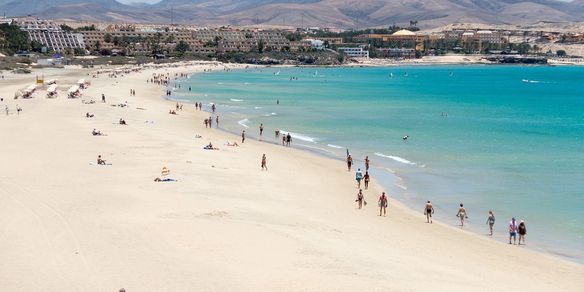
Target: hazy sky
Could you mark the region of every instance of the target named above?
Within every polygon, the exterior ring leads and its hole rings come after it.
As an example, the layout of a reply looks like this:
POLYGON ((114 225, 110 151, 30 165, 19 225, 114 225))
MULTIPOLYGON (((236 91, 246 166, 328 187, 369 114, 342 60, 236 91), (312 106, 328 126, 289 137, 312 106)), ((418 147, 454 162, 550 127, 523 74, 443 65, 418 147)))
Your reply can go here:
MULTIPOLYGON (((127 4, 130 3, 154 3, 162 1, 160 0, 116 0, 119 2, 127 4)), ((572 0, 558 0, 557 1, 569 2, 572 0)))
POLYGON ((134 3, 153 3, 160 2, 160 0, 117 0, 117 1, 125 4, 134 3))

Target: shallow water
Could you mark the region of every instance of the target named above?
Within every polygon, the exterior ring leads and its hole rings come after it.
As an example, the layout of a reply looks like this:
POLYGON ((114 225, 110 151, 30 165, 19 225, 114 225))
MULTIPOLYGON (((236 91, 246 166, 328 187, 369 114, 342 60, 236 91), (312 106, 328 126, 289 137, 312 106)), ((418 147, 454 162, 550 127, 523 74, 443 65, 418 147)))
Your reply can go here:
POLYGON ((226 130, 238 133, 244 128, 249 135, 258 134, 260 122, 265 126, 264 140, 274 141, 274 129, 291 132, 294 143, 343 159, 347 147, 361 168, 363 159, 367 154, 375 167, 371 172, 374 180, 379 178, 390 194, 418 211, 426 200, 433 200, 439 220, 456 227, 458 203, 463 202, 469 214, 469 229, 484 235, 487 231, 486 214, 490 208, 496 213, 496 239, 505 240, 508 222, 512 216, 527 221, 529 246, 584 263, 584 107, 584 67, 512 66, 413 66, 384 68, 270 68, 197 74, 180 81, 182 86, 173 93, 177 99, 217 104, 221 125, 226 130), (386 169, 392 169, 400 179, 390 178, 386 169), (406 135, 410 136, 406 142, 401 138, 406 135))

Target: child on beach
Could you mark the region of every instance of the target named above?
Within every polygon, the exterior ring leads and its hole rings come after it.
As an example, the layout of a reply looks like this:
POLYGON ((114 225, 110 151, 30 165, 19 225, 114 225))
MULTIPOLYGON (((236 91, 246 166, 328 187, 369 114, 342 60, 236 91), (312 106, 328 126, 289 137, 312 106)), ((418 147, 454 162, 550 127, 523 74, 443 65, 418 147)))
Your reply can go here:
POLYGON ((102 159, 102 156, 100 155, 98 155, 97 160, 97 164, 100 165, 104 165, 106 164, 106 160, 102 159))
POLYGON ((455 215, 460 218, 461 224, 461 228, 464 227, 464 220, 468 218, 466 212, 465 208, 464 208, 462 203, 461 203, 457 214, 455 215))
POLYGON ((494 235, 493 234, 493 228, 495 221, 495 217, 492 211, 489 211, 489 214, 487 219, 487 223, 489 226, 490 232, 490 236, 494 235))
POLYGON ((427 217, 427 223, 432 223, 432 216, 434 213, 433 205, 432 205, 431 201, 428 200, 425 206, 425 209, 424 213, 427 217))
POLYGON ((386 209, 388 205, 388 199, 385 192, 382 192, 382 194, 379 199, 378 204, 380 208, 380 215, 381 217, 383 212, 383 216, 386 216, 386 209))

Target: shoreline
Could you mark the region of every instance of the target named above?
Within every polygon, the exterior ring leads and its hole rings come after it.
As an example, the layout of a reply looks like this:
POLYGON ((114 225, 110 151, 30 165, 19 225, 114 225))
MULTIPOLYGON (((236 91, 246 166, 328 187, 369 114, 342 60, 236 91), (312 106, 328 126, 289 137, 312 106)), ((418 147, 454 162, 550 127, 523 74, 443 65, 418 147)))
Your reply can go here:
MULTIPOLYGON (((0 156, 12 168, 0 170, 0 196, 5 202, 1 213, 5 238, 0 245, 7 260, 0 264, 8 278, 2 286, 9 291, 37 291, 41 284, 45 291, 62 291, 63 287, 100 291, 123 287, 138 291, 191 290, 288 290, 353 291, 363 289, 423 290, 429 286, 459 288, 472 287, 476 291, 508 290, 520 285, 527 289, 577 291, 583 283, 584 266, 553 256, 518 247, 508 247, 441 223, 426 225, 423 216, 390 197, 388 217, 376 217, 375 197, 381 189, 376 183, 366 194, 372 205, 364 210, 355 210, 353 175, 343 170, 343 163, 296 149, 288 150, 251 139, 239 148, 229 148, 222 143, 238 137, 202 127, 201 122, 209 113, 200 113, 188 106, 176 116, 168 115, 175 102, 163 99, 163 87, 144 83, 150 74, 200 71, 205 65, 195 67, 150 69, 114 79, 105 76, 95 79, 82 98, 68 101, 62 94, 53 101, 37 95, 31 100, 8 101, 12 107, 16 102, 25 108, 21 116, 0 117, 0 128, 11 143, 0 156), (169 166, 178 183, 151 183, 161 166, 169 166), (85 165, 99 153, 114 165, 102 168, 85 165), (106 92, 108 104, 83 105, 79 100, 99 99, 100 92, 106 92), (269 172, 259 172, 259 155, 268 153, 269 172), (88 132, 97 125, 108 137, 89 137, 88 132), (211 140, 222 150, 207 152, 200 147, 211 140), (111 125, 121 116, 128 120, 128 126, 111 125), (82 117, 87 109, 97 115, 92 121, 82 117), (137 97, 126 96, 131 87, 137 90, 137 97), (126 108, 108 106, 128 101, 126 108), (28 218, 33 214, 43 219, 40 223, 28 218), (13 246, 8 238, 15 238, 18 244, 13 246), (201 139, 192 138, 195 133, 203 135, 201 139), (40 141, 46 147, 35 147, 40 141)), ((81 70, 64 79, 76 80, 81 72, 93 72, 81 70)), ((28 82, 23 81, 7 88, 15 88, 28 82)))
MULTIPOLYGON (((326 149, 327 145, 316 142, 312 142, 301 139, 299 143, 293 143, 293 149, 309 153, 325 159, 330 159, 344 164, 344 158, 332 150, 326 149), (311 146, 312 143, 318 146, 311 146)), ((544 244, 539 244, 531 242, 527 248, 534 252, 575 263, 580 264, 584 264, 584 258, 578 257, 574 254, 551 250, 544 244)), ((391 179, 381 180, 377 177, 374 178, 377 184, 391 193, 395 193, 399 186, 394 183, 397 181, 403 181, 403 177, 399 176, 395 169, 373 164, 372 168, 384 173, 382 176, 391 177, 391 179)), ((506 233, 496 232, 494 237, 486 236, 481 228, 475 224, 464 231, 474 236, 504 244, 506 244, 506 233)), ((419 215, 414 206, 403 201, 404 198, 402 194, 399 199, 392 198, 398 201, 400 205, 412 214, 419 215)), ((442 222, 449 217, 443 214, 438 216, 437 222, 454 230, 461 230, 451 223, 442 222)), ((272 145, 281 146, 278 141, 274 141, 272 136, 268 134, 266 139, 258 141, 272 145)), ((239 139, 239 134, 235 131, 223 127, 218 129, 234 137, 234 139, 239 139)), ((176 99, 162 97, 172 102, 191 104, 192 100, 176 99)), ((182 82, 189 79, 194 75, 200 74, 204 72, 194 72, 188 73, 189 77, 178 78, 176 81, 182 82)), ((204 104, 205 109, 202 110, 210 116, 216 116, 211 112, 208 104, 204 104)), ((295 66, 259 66, 256 68, 286 68, 295 66)), ((531 66, 526 64, 495 64, 493 65, 514 66, 531 66)), ((306 66, 305 68, 335 68, 335 66, 306 66)), ((447 64, 414 64, 413 66, 419 65, 424 66, 449 65, 447 64)), ((258 140, 258 136, 253 132, 254 134, 247 134, 246 137, 258 140)), ((480 65, 482 64, 450 64, 451 66, 480 65)), ((363 159, 354 158, 355 163, 363 164, 363 159)), ((244 70, 247 68, 240 68, 234 70, 244 70)), ((571 251, 577 250, 577 248, 572 248, 571 251)), ((234 116, 233 113, 227 113, 229 115, 234 116)), ((252 117, 246 116, 245 120, 252 117)), ((226 113, 221 113, 224 117, 226 113)), ((537 66, 546 66, 544 65, 534 65, 537 66)), ((343 146, 340 150, 344 151, 343 146)), ((234 128, 238 125, 232 125, 234 128)), ((369 156, 375 156, 373 153, 369 156)), ((387 68, 395 68, 391 66, 387 68)), ((245 128, 246 132, 249 129, 245 128)), ((189 92, 182 92, 187 94, 189 92)))

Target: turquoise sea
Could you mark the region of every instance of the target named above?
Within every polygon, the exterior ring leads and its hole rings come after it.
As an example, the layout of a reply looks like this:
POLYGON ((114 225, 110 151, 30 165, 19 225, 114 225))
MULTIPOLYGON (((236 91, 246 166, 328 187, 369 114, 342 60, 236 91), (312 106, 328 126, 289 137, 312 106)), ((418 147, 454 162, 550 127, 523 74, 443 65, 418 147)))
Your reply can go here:
POLYGON ((265 125, 265 141, 274 142, 274 129, 292 133, 294 146, 343 160, 347 147, 361 168, 364 156, 368 155, 373 165, 372 176, 388 190, 391 196, 420 212, 420 220, 424 220, 422 211, 425 200, 432 200, 436 208, 436 218, 455 227, 458 222, 455 216, 459 202, 464 203, 469 215, 469 224, 465 228, 483 235, 487 233, 486 219, 488 210, 494 210, 497 219, 494 240, 507 241, 507 224, 511 218, 525 219, 528 230, 527 243, 529 247, 584 263, 584 67, 516 66, 402 66, 379 68, 269 68, 195 74, 176 82, 174 96, 177 100, 203 102, 208 108, 211 103, 216 103, 222 129, 239 134, 243 128, 251 136, 258 135, 260 122, 265 125), (410 136, 406 142, 401 139, 404 135, 410 136))

